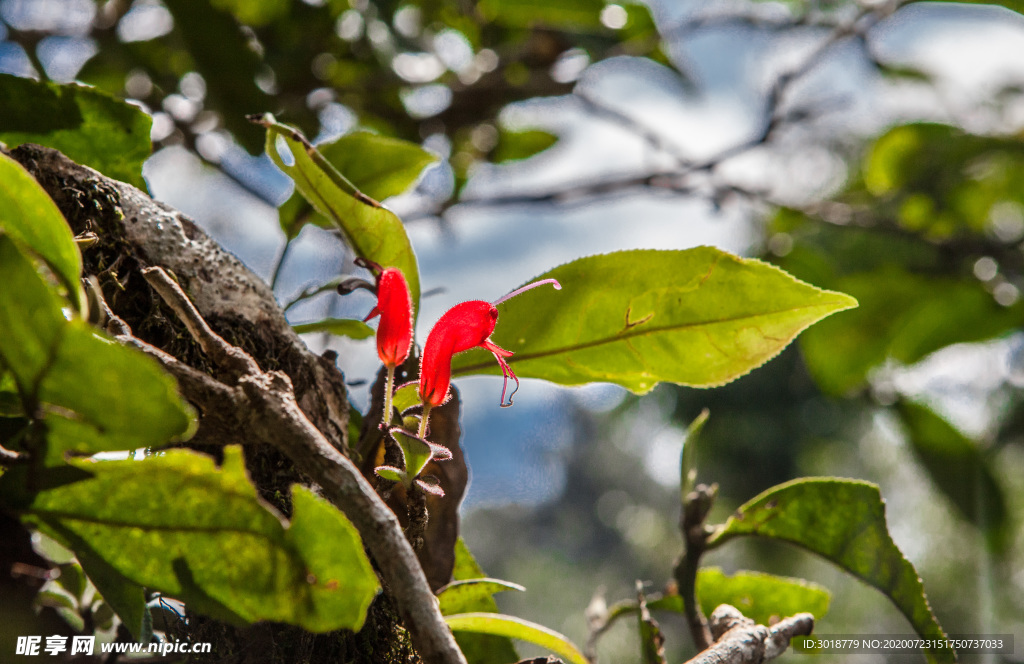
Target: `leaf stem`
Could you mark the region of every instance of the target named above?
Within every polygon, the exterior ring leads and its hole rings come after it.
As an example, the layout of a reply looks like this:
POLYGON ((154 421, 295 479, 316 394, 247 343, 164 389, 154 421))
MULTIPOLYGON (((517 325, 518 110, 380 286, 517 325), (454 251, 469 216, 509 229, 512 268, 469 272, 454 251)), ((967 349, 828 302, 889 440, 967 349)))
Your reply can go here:
POLYGON ((284 264, 292 246, 292 241, 287 238, 285 244, 275 264, 270 283, 271 290, 275 290, 284 264))

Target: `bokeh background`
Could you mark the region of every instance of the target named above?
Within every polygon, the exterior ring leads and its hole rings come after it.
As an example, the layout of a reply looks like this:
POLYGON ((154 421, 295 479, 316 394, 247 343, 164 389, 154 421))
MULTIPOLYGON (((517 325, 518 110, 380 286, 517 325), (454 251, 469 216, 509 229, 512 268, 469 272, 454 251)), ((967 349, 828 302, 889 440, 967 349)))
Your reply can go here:
MULTIPOLYGON (((418 340, 445 309, 461 299, 495 299, 537 274, 580 256, 629 248, 684 248, 707 244, 774 262, 812 283, 857 295, 862 307, 819 324, 768 365, 720 389, 699 390, 663 385, 641 397, 607 384, 569 389, 527 379, 512 409, 499 409, 496 378, 460 379, 465 449, 473 478, 463 510, 463 536, 488 574, 525 585, 528 592, 498 596, 502 609, 586 641, 585 609, 597 592, 611 601, 631 597, 636 579, 661 590, 681 549, 678 466, 687 424, 706 406, 712 413, 697 453, 700 480, 721 486, 712 522, 771 485, 809 474, 861 478, 880 484, 894 540, 918 569, 938 619, 949 633, 1014 633, 1020 663, 1024 646, 1024 333, 1024 19, 1015 0, 998 5, 827 0, 606 3, 602 0, 260 0, 3 0, 0 5, 0 73, 87 83, 138 103, 152 115, 154 152, 144 172, 152 196, 184 211, 273 285, 283 305, 318 283, 358 271, 337 236, 308 225, 287 251, 277 209, 291 194, 291 183, 262 153, 262 131, 244 122, 244 114, 270 111, 322 142, 362 129, 417 142, 438 157, 411 190, 386 202, 405 222, 419 259, 424 292, 418 340)), ((833 591, 832 608, 816 629, 823 634, 907 633, 910 627, 882 595, 807 554, 779 545, 741 540, 705 558, 726 570, 753 569, 810 579, 833 591)), ((377 365, 372 341, 309 334, 310 347, 334 349, 362 409, 377 365)), ((360 292, 307 298, 288 310, 292 323, 365 315, 373 300, 360 292)), ((636 631, 624 621, 601 641, 602 662, 637 661, 636 631)), ((672 616, 660 616, 668 632, 670 662, 691 652, 684 627, 672 616)), ((856 655, 865 664, 884 656, 856 655)))

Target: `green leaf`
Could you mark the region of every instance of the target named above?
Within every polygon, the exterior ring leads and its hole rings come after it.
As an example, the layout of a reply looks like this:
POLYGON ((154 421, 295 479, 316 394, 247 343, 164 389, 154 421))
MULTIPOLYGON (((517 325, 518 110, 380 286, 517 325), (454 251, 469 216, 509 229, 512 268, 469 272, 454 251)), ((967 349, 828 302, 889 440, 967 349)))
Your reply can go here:
POLYGON ((52 437, 59 436, 68 443, 60 445, 62 449, 85 453, 100 451, 94 445, 76 446, 73 441, 78 436, 88 436, 83 427, 89 425, 108 442, 102 449, 133 449, 163 445, 177 438, 190 435, 192 424, 191 411, 178 396, 176 383, 154 359, 136 350, 111 341, 80 320, 67 323, 61 340, 48 371, 40 386, 39 397, 44 402, 75 411, 75 420, 54 414, 46 418, 52 437))
POLYGON ((74 561, 59 566, 60 574, 55 581, 60 586, 76 599, 76 601, 82 599, 87 586, 85 575, 79 563, 74 561))
POLYGON ((106 603, 113 609, 133 638, 139 643, 148 643, 151 636, 151 627, 147 630, 146 625, 151 625, 149 610, 146 605, 144 588, 138 584, 131 581, 115 569, 106 561, 87 547, 81 547, 77 554, 84 571, 106 603))
POLYGON ((542 130, 532 130, 518 131, 502 130, 499 135, 499 139, 492 156, 493 163, 503 163, 526 159, 546 150, 558 141, 558 136, 542 130))
POLYGON ((681 466, 680 470, 681 484, 681 499, 684 504, 689 494, 694 488, 696 484, 697 470, 695 461, 696 455, 696 447, 699 439, 700 433, 709 417, 709 410, 705 407, 688 427, 681 456, 681 466))
POLYGON ((222 468, 217 469, 210 458, 187 450, 174 450, 139 461, 74 462, 75 466, 90 473, 92 477, 37 493, 26 503, 11 506, 23 519, 58 538, 76 552, 89 574, 88 556, 93 556, 134 583, 177 597, 195 610, 237 624, 265 620, 291 623, 317 633, 343 628, 358 630, 379 587, 356 531, 342 514, 301 486, 293 486, 291 525, 258 498, 246 475, 239 447, 226 447, 222 468))
POLYGON ((301 334, 320 332, 327 332, 333 335, 346 337, 354 339, 364 339, 374 336, 375 332, 372 328, 362 321, 351 319, 328 318, 320 321, 294 325, 292 326, 296 333, 301 334))
POLYGON ((0 140, 12 148, 24 143, 36 143, 59 150, 74 161, 91 167, 112 178, 127 182, 145 191, 146 186, 142 176, 142 165, 151 153, 150 131, 151 117, 140 109, 92 88, 74 84, 63 85, 37 81, 0 73, 0 140))
POLYGON ((0 230, 44 260, 66 288, 74 305, 79 309, 84 301, 80 284, 81 259, 69 227, 56 205, 33 177, 19 164, 5 155, 0 155, 0 230))
MULTIPOLYGON (((819 555, 884 593, 906 617, 918 634, 925 639, 937 639, 945 636, 928 603, 921 580, 913 566, 896 547, 887 529, 884 504, 877 486, 866 482, 828 478, 804 478, 773 487, 741 506, 708 541, 709 550, 737 537, 753 535, 792 543, 819 555)), ((955 662, 955 655, 949 649, 929 649, 925 653, 930 663, 955 662)))
POLYGON ((445 621, 454 632, 469 632, 503 636, 530 642, 554 653, 572 664, 588 664, 588 660, 567 637, 540 625, 511 616, 492 613, 467 613, 445 616, 445 621))
POLYGON ((40 606, 56 608, 66 608, 77 612, 78 606, 76 599, 63 589, 52 587, 52 589, 46 590, 41 590, 36 596, 35 603, 40 606))
POLYGON ((268 114, 259 123, 266 128, 266 152, 278 166, 295 181, 296 188, 313 206, 319 213, 330 219, 335 226, 342 231, 349 245, 357 255, 375 262, 384 267, 395 267, 401 269, 406 278, 415 304, 419 303, 420 287, 416 257, 401 221, 393 213, 362 193, 349 181, 295 129, 279 124, 268 114), (290 156, 291 165, 285 164, 278 145, 290 156))
POLYGON ((393 482, 400 483, 404 486, 411 484, 411 479, 404 470, 390 466, 379 466, 375 468, 376 474, 382 478, 393 482))
POLYGON ((115 615, 114 611, 108 603, 104 601, 100 601, 94 604, 92 614, 94 624, 101 630, 110 630, 113 626, 113 619, 115 615))
MULTIPOLYGON (((541 378, 568 385, 598 382, 614 382, 636 393, 648 393, 660 380, 697 387, 719 386, 747 373, 777 355, 801 331, 827 315, 856 306, 856 300, 844 294, 817 289, 764 262, 736 257, 709 246, 679 251, 634 250, 582 258, 537 277, 559 279, 563 290, 536 289, 499 305, 499 318, 492 340, 516 355, 507 359, 520 377, 541 378)), ((498 366, 486 351, 477 349, 455 357, 452 374, 498 373, 498 366)))
POLYGON ((66 322, 61 312, 64 301, 50 288, 39 274, 34 264, 20 250, 9 236, 0 234, 0 294, 0 361, 8 368, 21 392, 29 393, 34 390, 61 338, 66 322))
MULTIPOLYGON (((404 192, 417 181, 425 168, 437 161, 437 157, 414 143, 367 132, 356 132, 341 137, 331 142, 317 145, 317 150, 339 173, 343 173, 353 186, 370 198, 380 201, 404 192)), ((313 210, 297 191, 280 209, 280 223, 288 238, 296 237, 305 223, 312 223, 322 227, 333 227, 333 222, 313 210)))
POLYGON ((1010 542, 1010 520, 1005 496, 985 454, 976 442, 969 439, 949 423, 926 406, 905 400, 895 406, 906 429, 910 445, 938 488, 946 495, 966 519, 977 526, 985 535, 989 547, 994 551, 1005 552, 1010 542))
POLYGON ((414 436, 406 434, 396 430, 392 430, 392 435, 398 443, 403 453, 405 464, 405 471, 410 481, 419 475, 432 456, 432 448, 422 440, 414 436))
POLYGON ((80 319, 67 320, 62 313, 62 300, 55 295, 28 258, 23 255, 8 236, 0 234, 0 282, 10 286, 0 291, 0 361, 10 369, 24 398, 41 403, 48 444, 46 455, 50 462, 59 461, 65 452, 90 454, 101 451, 133 449, 160 445, 190 435, 193 422, 190 409, 179 397, 175 381, 154 360, 139 351, 113 342, 80 319))
MULTIPOLYGON (((802 579, 787 578, 762 573, 742 571, 728 576, 720 568, 710 567, 699 569, 696 585, 698 600, 705 615, 710 615, 720 604, 730 604, 739 610, 747 617, 762 625, 771 625, 775 620, 805 612, 813 614, 818 621, 828 612, 831 596, 827 589, 802 579)), ((680 613, 684 611, 682 598, 677 594, 647 603, 652 610, 666 610, 680 613)))
POLYGON ((489 578, 481 578, 458 581, 453 581, 437 592, 442 615, 450 615, 480 611, 482 607, 488 606, 488 600, 493 603, 492 597, 494 593, 510 590, 525 591, 524 587, 517 584, 501 580, 489 578))
POLYGON ((331 142, 316 146, 323 157, 342 173, 361 191, 369 197, 380 200, 403 193, 417 181, 425 168, 437 161, 438 157, 414 143, 367 132, 360 131, 345 135, 331 142))
POLYGON ((418 382, 413 381, 400 386, 394 393, 392 402, 394 408, 398 409, 399 413, 403 413, 412 407, 420 405, 421 401, 418 392, 418 382))
MULTIPOLYGON (((510 664, 519 660, 519 656, 512 642, 508 637, 465 632, 455 634, 458 645, 466 657, 468 664, 510 664)), ((461 536, 456 542, 455 551, 455 562, 452 575, 454 582, 488 578, 475 560, 461 536)), ((475 593, 464 597, 464 613, 482 612, 497 613, 498 608, 493 596, 475 593)))
POLYGON ((909 272, 897 267, 885 267, 874 271, 840 277, 828 284, 856 297, 862 306, 841 319, 827 320, 809 331, 801 338, 801 345, 809 370, 821 388, 832 394, 841 395, 859 387, 863 384, 870 369, 889 359, 911 364, 950 344, 984 340, 1024 325, 1024 301, 1008 307, 999 305, 980 282, 937 277, 909 272))

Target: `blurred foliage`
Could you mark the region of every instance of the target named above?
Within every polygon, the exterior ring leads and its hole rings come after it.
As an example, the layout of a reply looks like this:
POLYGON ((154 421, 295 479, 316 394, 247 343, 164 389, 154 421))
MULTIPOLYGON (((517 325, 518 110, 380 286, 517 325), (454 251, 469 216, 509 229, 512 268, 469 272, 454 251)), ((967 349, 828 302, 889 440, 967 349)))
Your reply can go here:
POLYGON ((80 73, 79 79, 114 94, 130 96, 159 109, 170 95, 180 95, 179 83, 188 72, 198 72, 206 83, 200 110, 175 114, 177 132, 167 140, 194 144, 197 135, 224 128, 253 154, 262 148, 259 130, 244 123, 244 115, 269 111, 313 137, 319 134, 323 112, 340 104, 353 113, 360 126, 415 142, 440 131, 455 142, 478 127, 495 127, 499 113, 510 101, 567 93, 573 85, 553 79, 548 71, 563 52, 581 48, 593 62, 623 53, 659 57, 661 41, 647 6, 625 2, 619 28, 608 28, 600 18, 607 5, 599 0, 552 3, 521 1, 472 3, 404 2, 349 3, 337 0, 326 2, 191 2, 172 0, 164 3, 174 19, 171 32, 154 38, 124 42, 115 27, 132 3, 110 3, 105 18, 93 32, 99 50, 80 73), (403 101, 409 94, 436 84, 446 86, 451 100, 433 112, 412 110, 403 101))
POLYGON ((990 547, 996 552, 1004 553, 1010 538, 1010 523, 1004 492, 991 467, 990 454, 926 406, 908 401, 901 401, 896 408, 905 427, 912 447, 938 488, 951 500, 962 516, 982 530, 990 547))

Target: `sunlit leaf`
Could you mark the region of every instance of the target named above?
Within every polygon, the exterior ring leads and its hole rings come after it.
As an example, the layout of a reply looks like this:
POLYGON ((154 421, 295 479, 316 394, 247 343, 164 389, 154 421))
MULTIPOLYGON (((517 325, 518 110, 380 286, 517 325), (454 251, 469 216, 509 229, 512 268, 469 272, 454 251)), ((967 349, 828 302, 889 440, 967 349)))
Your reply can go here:
POLYGON ((322 320, 308 323, 298 324, 292 326, 296 333, 301 334, 321 332, 327 332, 333 335, 346 337, 354 339, 364 339, 374 336, 374 330, 368 325, 360 320, 350 319, 329 318, 322 320))
MULTIPOLYGON (((828 612, 831 596, 828 590, 816 584, 800 579, 782 577, 756 572, 741 571, 729 576, 717 567, 706 567, 699 570, 696 585, 698 600, 705 615, 710 615, 718 605, 725 604, 732 605, 758 624, 769 625, 780 619, 804 612, 812 613, 817 621, 828 612)), ((653 610, 665 610, 683 613, 684 609, 682 598, 678 595, 670 595, 647 604, 653 610)))
POLYGON ((70 300, 77 308, 83 302, 80 283, 81 259, 69 227, 55 204, 38 183, 21 165, 5 155, 0 154, 0 231, 15 239, 19 244, 44 260, 58 277, 70 295, 70 300))
POLYGON ((116 99, 96 89, 74 84, 57 84, 37 81, 0 73, 0 140, 12 148, 24 143, 35 143, 57 149, 76 162, 89 166, 110 177, 145 189, 142 173, 142 164, 151 154, 150 132, 151 117, 139 108, 116 99))
POLYGON ((68 323, 45 378, 41 381, 39 396, 41 400, 74 411, 76 419, 66 421, 70 425, 90 424, 105 437, 116 441, 116 447, 107 449, 131 449, 165 444, 176 437, 187 435, 191 425, 190 410, 181 402, 175 381, 165 373, 155 360, 136 350, 113 342, 79 320, 68 323))
POLYGON ((421 403, 418 393, 418 382, 410 382, 396 389, 392 399, 393 407, 397 409, 400 413, 404 413, 408 409, 418 405, 421 403))
POLYGON ((908 401, 901 401, 895 406, 906 429, 911 446, 936 485, 951 501, 965 518, 976 525, 986 536, 989 546, 995 551, 1004 551, 1009 543, 1010 525, 1005 496, 987 458, 977 443, 969 439, 957 429, 926 406, 908 401))
MULTIPOLYGON (((791 481, 768 490, 741 506, 709 540, 709 548, 715 548, 736 537, 750 535, 789 542, 817 554, 884 593, 906 617, 918 634, 926 640, 946 637, 928 603, 921 580, 913 566, 897 548, 888 531, 884 504, 877 486, 866 482, 828 478, 808 478, 791 481)), ((955 662, 955 656, 950 649, 933 648, 925 651, 928 661, 936 663, 955 662)))
MULTIPOLYGON (((541 378, 568 385, 596 382, 618 383, 636 393, 646 393, 661 381, 700 387, 720 386, 754 369, 778 354, 806 327, 833 313, 856 306, 856 300, 844 294, 817 289, 761 261, 739 258, 708 246, 679 251, 633 250, 582 258, 537 277, 558 279, 563 290, 540 288, 511 299, 499 306, 499 318, 492 340, 516 354, 508 359, 519 376, 541 378)), ((455 357, 452 374, 496 373, 499 368, 487 352, 478 349, 455 357)))
MULTIPOLYGON (((350 181, 354 187, 369 197, 378 201, 403 193, 417 181, 425 168, 436 161, 437 157, 413 143, 366 132, 356 132, 341 137, 331 142, 317 145, 317 149, 323 157, 350 181)), ((310 207, 298 190, 280 209, 280 223, 288 238, 295 237, 306 223, 312 223, 322 227, 332 227, 333 222, 310 207)))
POLYGON ((572 664, 588 664, 588 661, 576 646, 563 635, 540 625, 511 616, 492 613, 466 613, 445 616, 445 621, 454 632, 469 632, 503 636, 530 642, 563 658, 572 664))
POLYGON ((421 439, 396 430, 392 430, 392 435, 402 450, 405 464, 405 471, 410 479, 417 477, 431 458, 432 450, 430 446, 421 439))
POLYGON ((278 166, 295 181, 297 190, 312 204, 315 209, 333 222, 336 228, 342 231, 349 245, 357 255, 375 262, 383 267, 397 267, 403 271, 415 304, 419 301, 420 288, 416 257, 400 220, 391 212, 363 194, 328 162, 302 135, 292 128, 276 123, 271 116, 264 116, 259 123, 266 128, 266 151, 278 166), (286 163, 279 147, 285 152, 290 163, 286 163))
MULTIPOLYGON (((469 664, 510 664, 520 659, 511 640, 506 636, 466 632, 459 632, 454 635, 469 664)), ((455 562, 452 574, 454 582, 473 580, 486 580, 487 576, 477 563, 461 537, 456 540, 455 553, 455 562)), ((463 613, 485 612, 497 613, 498 609, 496 602, 490 594, 476 593, 463 595, 463 613)))
POLYGON ((375 468, 375 473, 382 478, 393 482, 405 484, 409 483, 408 475, 404 470, 390 466, 379 466, 375 468))
POLYGON ((0 360, 11 371, 26 398, 40 403, 47 436, 47 458, 58 461, 65 452, 89 453, 163 445, 176 438, 188 437, 192 426, 191 411, 178 396, 176 384, 153 359, 138 351, 113 342, 78 318, 68 321, 62 313, 62 300, 53 293, 29 259, 22 254, 8 236, 0 235, 0 282, 8 286, 0 291, 0 360))
MULTIPOLYGON (((28 501, 10 501, 11 509, 23 519, 55 537, 82 556, 97 558, 132 582, 183 600, 192 609, 235 624, 266 620, 291 623, 313 632, 360 628, 379 586, 356 531, 342 514, 303 487, 293 486, 291 524, 260 500, 245 473, 240 447, 227 447, 219 470, 208 456, 177 449, 139 461, 74 462, 75 466, 93 476, 28 496, 28 501)), ((7 475, 0 479, 0 494, 6 489, 7 475)))
POLYGON ((691 423, 688 427, 681 456, 680 473, 681 498, 684 503, 689 493, 695 488, 697 474, 696 459, 696 449, 700 434, 709 417, 709 411, 705 408, 691 423))
POLYGON ((493 602, 492 594, 509 590, 525 591, 524 587, 514 583, 490 578, 482 578, 453 581, 437 592, 442 614, 447 615, 476 612, 483 606, 488 606, 488 601, 493 602))
POLYGON ((0 360, 12 374, 16 383, 28 392, 37 384, 58 344, 66 323, 61 311, 63 301, 45 282, 30 259, 24 255, 9 236, 0 234, 0 294, 0 360))
POLYGON ((535 155, 549 148, 558 141, 558 136, 542 130, 530 130, 518 131, 502 130, 499 135, 498 143, 493 152, 492 160, 496 163, 501 163, 525 159, 535 155))

